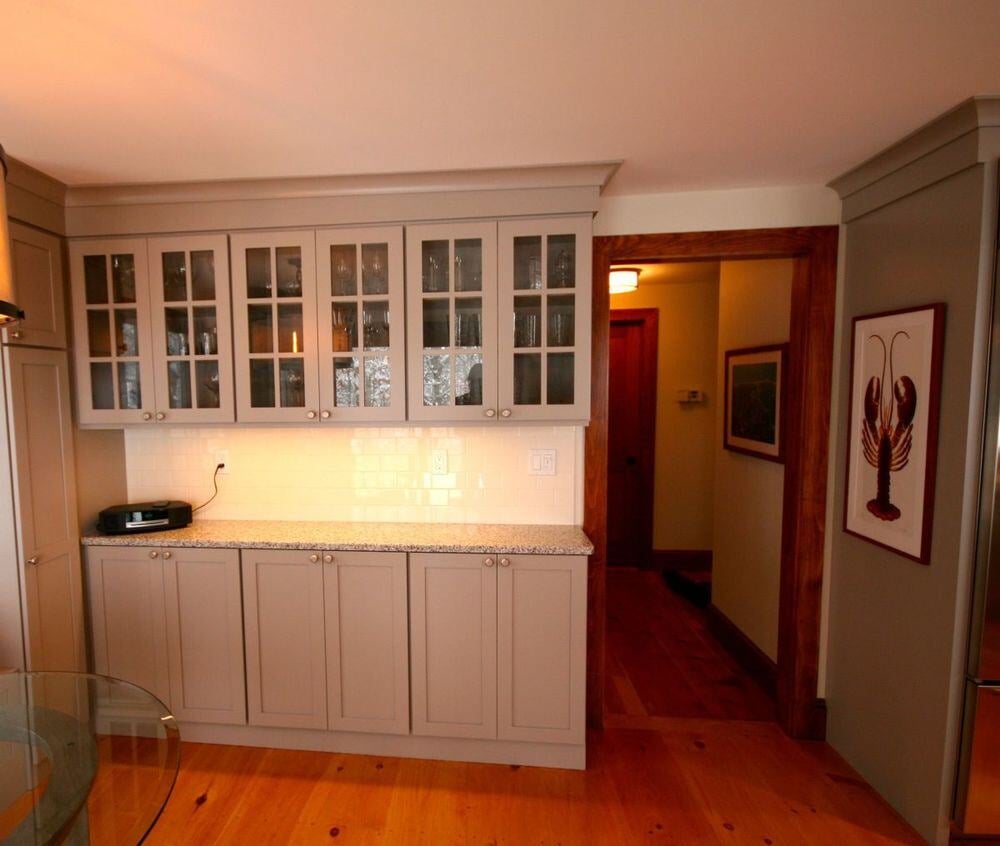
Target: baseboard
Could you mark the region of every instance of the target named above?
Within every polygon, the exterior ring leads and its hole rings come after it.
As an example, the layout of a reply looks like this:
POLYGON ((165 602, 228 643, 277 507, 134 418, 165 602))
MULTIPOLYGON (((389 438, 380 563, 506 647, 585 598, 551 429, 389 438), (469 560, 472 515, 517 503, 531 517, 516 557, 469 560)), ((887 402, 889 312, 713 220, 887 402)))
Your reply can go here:
POLYGON ((711 550, 686 549, 655 549, 651 551, 650 564, 652 569, 667 571, 696 571, 711 570, 713 555, 711 550))
POLYGON ((777 685, 777 665, 741 630, 722 612, 711 602, 706 608, 708 628, 721 644, 770 696, 775 697, 777 685))

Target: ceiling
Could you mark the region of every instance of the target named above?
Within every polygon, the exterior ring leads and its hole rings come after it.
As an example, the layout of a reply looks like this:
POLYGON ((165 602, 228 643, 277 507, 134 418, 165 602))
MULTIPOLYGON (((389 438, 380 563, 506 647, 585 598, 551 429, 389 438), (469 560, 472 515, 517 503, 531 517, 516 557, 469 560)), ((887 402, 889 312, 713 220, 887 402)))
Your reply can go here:
POLYGON ((0 138, 11 154, 71 184, 415 171, 624 159, 609 188, 610 194, 824 183, 973 93, 1000 93, 1000 2, 993 0, 471 0, 247 2, 243 0, 171 0, 169 4, 118 0, 8 0, 4 4, 4 49, 0 54, 0 138))

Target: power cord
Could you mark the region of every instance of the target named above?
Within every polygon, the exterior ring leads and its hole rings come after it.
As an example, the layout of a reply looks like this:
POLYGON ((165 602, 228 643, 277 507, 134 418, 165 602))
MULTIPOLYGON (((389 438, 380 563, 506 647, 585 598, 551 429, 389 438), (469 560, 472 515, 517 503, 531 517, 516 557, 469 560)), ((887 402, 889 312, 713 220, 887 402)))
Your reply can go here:
POLYGON ((214 491, 212 496, 202 504, 192 509, 192 513, 199 511, 211 503, 217 496, 219 491, 217 482, 217 478, 220 471, 225 467, 225 463, 218 463, 215 468, 212 479, 214 491))

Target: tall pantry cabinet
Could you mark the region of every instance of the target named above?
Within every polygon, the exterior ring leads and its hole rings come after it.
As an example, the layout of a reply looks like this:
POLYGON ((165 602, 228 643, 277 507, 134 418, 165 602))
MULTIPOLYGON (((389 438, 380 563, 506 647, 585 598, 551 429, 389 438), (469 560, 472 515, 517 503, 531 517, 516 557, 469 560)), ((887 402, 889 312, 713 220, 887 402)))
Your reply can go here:
POLYGON ((11 221, 10 228, 14 299, 27 313, 24 321, 4 330, 3 351, 5 432, 12 478, 16 565, 21 603, 21 625, 24 648, 22 659, 8 646, 4 651, 5 662, 24 663, 29 670, 83 671, 86 666, 73 433, 65 315, 62 246, 57 236, 11 221))

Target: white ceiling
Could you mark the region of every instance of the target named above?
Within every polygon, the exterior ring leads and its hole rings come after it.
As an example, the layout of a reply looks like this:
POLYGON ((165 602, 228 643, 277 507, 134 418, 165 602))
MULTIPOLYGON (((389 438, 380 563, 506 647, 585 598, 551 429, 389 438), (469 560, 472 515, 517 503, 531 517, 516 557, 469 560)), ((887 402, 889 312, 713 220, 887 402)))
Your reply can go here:
POLYGON ((298 175, 375 173, 625 159, 609 190, 615 193, 823 183, 972 94, 1000 92, 1000 2, 996 0, 405 0, 285 0, 174 0, 164 3, 106 0, 6 0, 3 7, 4 47, 0 54, 0 138, 10 153, 71 184, 298 175))

